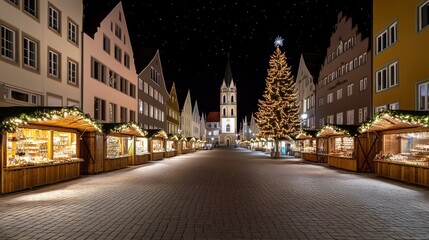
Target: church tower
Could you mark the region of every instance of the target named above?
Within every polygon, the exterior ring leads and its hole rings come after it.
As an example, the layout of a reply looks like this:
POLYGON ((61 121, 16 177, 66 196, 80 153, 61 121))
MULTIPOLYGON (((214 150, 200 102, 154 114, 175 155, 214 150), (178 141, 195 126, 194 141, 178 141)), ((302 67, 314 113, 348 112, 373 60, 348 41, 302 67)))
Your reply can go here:
POLYGON ((226 65, 225 75, 220 91, 220 125, 221 129, 220 134, 220 145, 225 145, 227 146, 235 144, 237 137, 237 91, 232 75, 230 63, 229 58, 226 65))

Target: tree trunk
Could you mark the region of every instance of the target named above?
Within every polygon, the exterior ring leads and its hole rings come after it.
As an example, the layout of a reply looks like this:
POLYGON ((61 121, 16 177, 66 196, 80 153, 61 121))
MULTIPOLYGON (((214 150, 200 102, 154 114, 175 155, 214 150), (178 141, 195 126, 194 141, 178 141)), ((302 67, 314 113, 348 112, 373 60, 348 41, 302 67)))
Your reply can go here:
POLYGON ((276 158, 280 158, 279 142, 279 141, 277 138, 275 141, 275 153, 274 157, 276 158))

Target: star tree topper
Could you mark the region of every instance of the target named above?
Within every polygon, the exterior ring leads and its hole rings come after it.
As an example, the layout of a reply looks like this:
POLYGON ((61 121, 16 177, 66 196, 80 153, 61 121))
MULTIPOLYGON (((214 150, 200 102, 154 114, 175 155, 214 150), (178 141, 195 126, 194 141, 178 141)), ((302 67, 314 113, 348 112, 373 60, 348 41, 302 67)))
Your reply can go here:
POLYGON ((284 39, 282 37, 278 36, 277 36, 274 42, 274 46, 277 47, 283 46, 283 43, 284 39))

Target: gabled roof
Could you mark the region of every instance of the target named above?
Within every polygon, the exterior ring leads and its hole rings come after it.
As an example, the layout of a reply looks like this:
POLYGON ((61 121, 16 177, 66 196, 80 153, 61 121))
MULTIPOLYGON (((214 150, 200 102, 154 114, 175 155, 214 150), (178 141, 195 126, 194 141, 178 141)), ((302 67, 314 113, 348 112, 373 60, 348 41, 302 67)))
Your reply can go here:
POLYGON ((178 89, 176 84, 176 92, 178 100, 179 105, 179 109, 182 110, 183 110, 183 106, 186 100, 187 95, 188 91, 189 90, 182 89, 178 89))
POLYGON ((113 133, 129 135, 141 137, 143 137, 147 135, 147 131, 143 130, 141 124, 133 123, 103 123, 103 132, 108 133, 113 133))
POLYGON ((93 38, 95 33, 97 32, 97 28, 101 25, 100 24, 107 16, 120 2, 120 0, 110 2, 108 1, 95 1, 99 3, 99 4, 93 4, 94 0, 91 0, 91 4, 87 4, 89 3, 87 1, 84 5, 83 14, 83 31, 89 36, 93 38), (102 4, 105 6, 101 7, 100 8, 100 4, 102 4))
POLYGON ((158 49, 154 48, 139 48, 134 50, 134 57, 137 74, 140 74, 149 64, 155 57, 158 51, 158 49))
POLYGON ((318 131, 316 136, 318 137, 322 137, 341 136, 346 136, 353 137, 358 135, 359 133, 358 128, 360 127, 357 125, 333 125, 329 124, 324 127, 318 131))
POLYGON ((220 122, 220 112, 209 112, 206 119, 206 122, 220 122))
POLYGON ((367 132, 388 130, 409 128, 420 127, 429 127, 429 111, 423 111, 401 110, 387 110, 382 112, 378 113, 371 119, 362 124, 359 129, 360 133, 367 132))

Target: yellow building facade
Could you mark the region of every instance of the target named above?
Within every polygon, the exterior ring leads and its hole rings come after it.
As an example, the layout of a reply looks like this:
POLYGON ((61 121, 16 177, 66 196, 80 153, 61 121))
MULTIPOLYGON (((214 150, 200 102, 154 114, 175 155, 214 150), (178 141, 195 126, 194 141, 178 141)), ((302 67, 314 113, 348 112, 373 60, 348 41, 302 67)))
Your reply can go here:
POLYGON ((428 59, 429 49, 429 0, 374 0, 373 3, 373 74, 373 110, 377 112, 387 109, 416 110, 429 110, 429 63, 428 59))

